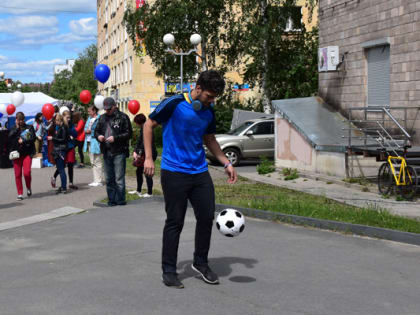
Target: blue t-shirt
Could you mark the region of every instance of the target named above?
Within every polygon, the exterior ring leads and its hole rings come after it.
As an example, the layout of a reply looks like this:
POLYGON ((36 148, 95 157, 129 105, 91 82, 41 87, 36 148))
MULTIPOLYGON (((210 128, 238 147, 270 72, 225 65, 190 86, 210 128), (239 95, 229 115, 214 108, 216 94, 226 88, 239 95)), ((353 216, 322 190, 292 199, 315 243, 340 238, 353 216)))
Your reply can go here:
POLYGON ((188 94, 176 95, 161 102, 154 111, 148 117, 163 125, 163 148, 161 168, 165 170, 190 174, 195 174, 207 171, 208 167, 203 146, 203 136, 206 134, 214 134, 216 130, 215 114, 213 109, 204 107, 198 111, 194 110, 188 94))

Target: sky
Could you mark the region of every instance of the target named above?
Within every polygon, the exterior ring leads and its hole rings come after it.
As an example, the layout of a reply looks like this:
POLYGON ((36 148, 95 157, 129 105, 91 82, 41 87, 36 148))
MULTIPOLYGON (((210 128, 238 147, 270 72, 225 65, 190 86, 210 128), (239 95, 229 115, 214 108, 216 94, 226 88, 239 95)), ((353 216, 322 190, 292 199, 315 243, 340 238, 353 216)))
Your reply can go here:
POLYGON ((0 71, 5 73, 5 78, 10 78, 15 81, 19 80, 24 83, 37 82, 51 82, 53 78, 53 67, 57 64, 65 64, 66 59, 76 59, 83 50, 91 44, 96 42, 97 29, 96 16, 96 0, 16 0, 10 1, 0 0, 0 71))

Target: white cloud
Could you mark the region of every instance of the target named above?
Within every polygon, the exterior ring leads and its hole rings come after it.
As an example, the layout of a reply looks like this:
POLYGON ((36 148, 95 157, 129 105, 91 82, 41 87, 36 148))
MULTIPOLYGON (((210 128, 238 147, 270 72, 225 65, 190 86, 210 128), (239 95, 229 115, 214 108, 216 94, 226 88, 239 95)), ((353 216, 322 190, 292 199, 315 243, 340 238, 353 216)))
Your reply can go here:
POLYGON ((62 59, 57 58, 55 59, 47 60, 43 60, 23 62, 15 62, 3 63, 2 66, 2 71, 8 72, 8 73, 12 71, 24 72, 29 71, 33 72, 36 71, 44 71, 48 69, 52 71, 54 65, 64 63, 66 62, 62 59))
POLYGON ((6 56, 5 56, 0 55, 0 62, 2 62, 8 59, 7 58, 6 56))
POLYGON ((42 16, 17 16, 5 19, 0 19, 0 32, 13 35, 17 37, 24 38, 33 38, 49 36, 59 33, 58 22, 57 17, 53 16, 44 17, 42 16))
POLYGON ((89 18, 83 18, 79 20, 74 20, 70 21, 69 25, 71 30, 74 34, 88 36, 96 35, 97 31, 97 23, 95 18, 91 17, 89 18))
POLYGON ((20 14, 50 14, 53 12, 61 12, 66 11, 76 13, 96 13, 96 1, 90 0, 71 0, 67 1, 47 0, 14 0, 12 1, 2 1, 2 4, 0 4, 0 8, 3 13, 20 14))

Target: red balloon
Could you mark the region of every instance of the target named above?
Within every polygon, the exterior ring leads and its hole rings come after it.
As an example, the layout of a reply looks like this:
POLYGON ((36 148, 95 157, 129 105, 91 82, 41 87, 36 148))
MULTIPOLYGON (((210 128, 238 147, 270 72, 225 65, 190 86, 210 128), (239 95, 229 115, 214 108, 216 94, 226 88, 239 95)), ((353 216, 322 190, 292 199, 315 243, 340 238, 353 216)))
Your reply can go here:
POLYGON ((139 111, 140 107, 140 103, 136 100, 131 100, 128 104, 128 108, 130 112, 134 115, 139 111))
POLYGON ((55 111, 54 110, 54 106, 52 104, 48 103, 47 103, 43 106, 42 111, 42 113, 47 120, 50 120, 53 116, 55 111))
POLYGON ((79 98, 80 96, 80 101, 85 104, 88 104, 92 98, 91 92, 88 90, 83 90, 83 92, 82 90, 80 94, 79 98))
POLYGON ((6 109, 8 115, 11 115, 15 112, 16 108, 14 104, 9 104, 6 109))

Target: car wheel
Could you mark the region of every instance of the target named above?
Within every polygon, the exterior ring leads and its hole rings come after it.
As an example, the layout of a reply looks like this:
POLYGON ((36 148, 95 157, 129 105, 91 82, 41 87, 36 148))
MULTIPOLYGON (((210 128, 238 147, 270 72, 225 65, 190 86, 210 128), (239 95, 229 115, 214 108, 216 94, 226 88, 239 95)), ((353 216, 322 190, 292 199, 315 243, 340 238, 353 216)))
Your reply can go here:
POLYGON ((233 148, 228 148, 224 150, 223 151, 230 162, 235 168, 238 164, 239 165, 240 160, 240 156, 239 151, 233 148))

